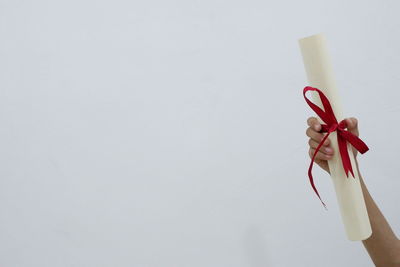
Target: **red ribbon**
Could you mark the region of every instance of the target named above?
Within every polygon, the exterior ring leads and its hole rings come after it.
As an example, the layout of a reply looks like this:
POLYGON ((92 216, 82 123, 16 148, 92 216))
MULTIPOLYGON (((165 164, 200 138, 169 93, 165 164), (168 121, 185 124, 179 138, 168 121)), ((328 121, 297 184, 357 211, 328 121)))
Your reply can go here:
POLYGON ((366 144, 359 138, 355 135, 345 129, 347 128, 347 124, 345 120, 338 122, 335 116, 329 101, 327 97, 319 89, 308 86, 303 89, 303 95, 307 103, 311 108, 321 119, 325 124, 322 124, 321 131, 319 132, 327 132, 327 133, 316 149, 312 157, 308 172, 310 183, 314 191, 324 206, 326 207, 325 203, 322 200, 315 186, 312 174, 312 169, 315 158, 318 152, 330 134, 335 131, 337 132, 337 137, 338 145, 342 161, 343 167, 347 177, 350 171, 354 179, 354 175, 350 159, 348 152, 347 141, 358 151, 363 154, 369 150, 366 144), (318 93, 322 103, 324 110, 309 100, 305 94, 309 91, 314 91, 318 93))

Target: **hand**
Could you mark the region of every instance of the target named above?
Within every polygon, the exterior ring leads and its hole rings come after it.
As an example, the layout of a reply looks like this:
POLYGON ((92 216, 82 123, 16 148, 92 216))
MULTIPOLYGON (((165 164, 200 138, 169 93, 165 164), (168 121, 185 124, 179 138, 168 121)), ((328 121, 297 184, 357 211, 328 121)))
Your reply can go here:
MULTIPOLYGON (((306 135, 310 138, 308 143, 310 147, 309 152, 309 156, 312 157, 317 147, 323 138, 326 133, 320 133, 321 128, 321 124, 319 123, 318 119, 314 117, 310 117, 307 121, 308 127, 306 131, 306 135)), ((331 159, 335 152, 331 146, 329 139, 327 139, 317 154, 315 158, 315 162, 323 169, 329 173, 329 168, 327 160, 331 159)), ((347 126, 347 130, 357 136, 359 135, 358 126, 358 122, 356 118, 346 118, 347 126)), ((353 151, 355 157, 357 152, 354 148, 353 151)))

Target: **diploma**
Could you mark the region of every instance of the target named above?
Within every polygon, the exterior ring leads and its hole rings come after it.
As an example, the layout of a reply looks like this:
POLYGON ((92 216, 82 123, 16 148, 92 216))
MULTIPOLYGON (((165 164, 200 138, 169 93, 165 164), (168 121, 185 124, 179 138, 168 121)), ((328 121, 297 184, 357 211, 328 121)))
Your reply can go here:
MULTIPOLYGON (((336 132, 332 132, 328 138, 335 152, 333 157, 328 162, 331 177, 333 182, 342 219, 346 232, 348 238, 353 241, 366 240, 372 233, 370 223, 362 191, 357 167, 352 149, 348 143, 347 147, 352 167, 353 165, 354 179, 351 174, 347 177, 342 164, 341 157, 339 152, 336 132)), ((318 34, 298 40, 300 47, 308 80, 310 86, 320 89, 328 98, 338 121, 344 119, 343 113, 330 59, 328 52, 326 40, 324 34, 318 34)), ((313 92, 313 102, 322 108, 321 101, 317 94, 313 92)))

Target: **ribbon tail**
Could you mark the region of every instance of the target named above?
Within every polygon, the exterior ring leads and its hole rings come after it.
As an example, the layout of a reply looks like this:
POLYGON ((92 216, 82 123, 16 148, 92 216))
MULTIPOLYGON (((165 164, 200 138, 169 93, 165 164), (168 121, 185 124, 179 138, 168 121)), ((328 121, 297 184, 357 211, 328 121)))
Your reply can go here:
POLYGON ((341 132, 337 132, 337 136, 339 149, 341 156, 343 166, 345 173, 347 177, 349 176, 349 172, 351 173, 353 177, 355 177, 353 171, 350 159, 348 152, 348 148, 346 140, 341 136, 341 132))
POLYGON ((354 148, 362 154, 363 154, 369 150, 368 146, 363 142, 360 138, 348 131, 342 131, 339 133, 338 131, 338 134, 340 134, 342 138, 346 139, 354 148))
POLYGON ((309 180, 312 187, 314 191, 318 197, 320 201, 323 205, 325 209, 327 209, 326 205, 322 200, 320 195, 314 183, 312 172, 313 165, 315 161, 315 158, 320 149, 330 134, 330 132, 328 132, 324 137, 316 149, 311 159, 310 165, 308 171, 309 180))

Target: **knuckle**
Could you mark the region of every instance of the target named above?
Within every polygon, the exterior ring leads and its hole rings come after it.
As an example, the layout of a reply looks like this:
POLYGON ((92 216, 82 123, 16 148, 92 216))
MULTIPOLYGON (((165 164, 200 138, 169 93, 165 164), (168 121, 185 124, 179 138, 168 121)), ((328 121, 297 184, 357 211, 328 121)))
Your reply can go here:
POLYGON ((312 147, 313 145, 313 140, 310 138, 308 141, 309 146, 312 147))
POLYGON ((320 159, 321 160, 325 160, 325 158, 324 154, 323 154, 319 152, 318 151, 316 158, 320 159))
POLYGON ((311 129, 309 126, 306 130, 306 132, 305 132, 307 136, 311 137, 311 129))
POLYGON ((314 124, 316 119, 315 117, 309 117, 307 120, 308 125, 310 125, 310 126, 314 124))

